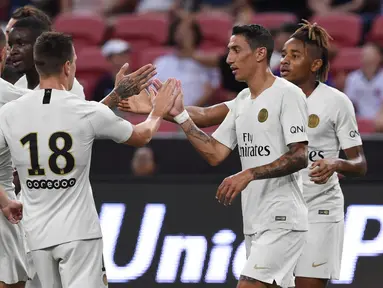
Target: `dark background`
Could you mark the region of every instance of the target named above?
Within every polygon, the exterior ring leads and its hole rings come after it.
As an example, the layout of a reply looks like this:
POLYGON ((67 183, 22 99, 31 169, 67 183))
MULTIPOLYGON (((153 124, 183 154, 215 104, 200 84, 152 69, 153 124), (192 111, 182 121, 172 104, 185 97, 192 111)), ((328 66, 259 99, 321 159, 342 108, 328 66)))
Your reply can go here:
MULTIPOLYGON (((130 279, 108 284, 110 288, 132 287, 235 287, 237 282, 233 274, 232 262, 235 252, 243 240, 240 198, 229 209, 217 203, 214 196, 218 186, 225 176, 239 171, 240 167, 237 154, 233 153, 229 159, 219 167, 209 167, 193 149, 187 141, 171 139, 173 140, 155 140, 150 144, 156 155, 156 159, 159 166, 158 175, 150 178, 134 178, 130 176, 130 160, 134 149, 106 141, 97 141, 94 146, 91 175, 93 190, 98 211, 102 204, 119 203, 125 204, 125 211, 112 258, 116 266, 121 267, 144 261, 144 254, 140 255, 135 254, 138 242, 145 238, 138 239, 146 204, 165 204, 166 210, 153 258, 147 270, 141 275, 135 273, 130 279), (156 282, 156 278, 165 236, 204 236, 207 241, 207 249, 202 272, 202 276, 198 283, 181 283, 182 266, 184 268, 185 252, 181 256, 180 265, 175 282, 165 284, 156 282), (220 284, 205 283, 205 277, 209 260, 209 256, 213 246, 211 239, 220 230, 231 230, 236 235, 226 281, 220 284)), ((377 205, 383 208, 383 198, 381 170, 379 164, 383 154, 381 150, 382 142, 375 140, 365 141, 364 145, 369 166, 368 175, 362 179, 352 180, 348 179, 342 180, 342 186, 346 201, 346 212, 349 205, 377 205)), ((358 257, 352 284, 347 285, 331 283, 330 287, 371 288, 382 287, 383 275, 383 255, 379 253, 375 256, 358 257)), ((383 223, 370 218, 365 225, 363 241, 373 241, 381 231, 383 223)), ((105 235, 105 230, 121 222, 117 217, 104 225, 104 244, 112 248, 113 244, 109 239, 111 235, 105 235)), ((373 206, 367 206, 363 209, 368 209, 373 206)), ((149 228, 155 223, 149 223, 149 228)), ((378 246, 383 247, 383 241, 378 246)), ((353 248, 348 245, 348 251, 353 248)))

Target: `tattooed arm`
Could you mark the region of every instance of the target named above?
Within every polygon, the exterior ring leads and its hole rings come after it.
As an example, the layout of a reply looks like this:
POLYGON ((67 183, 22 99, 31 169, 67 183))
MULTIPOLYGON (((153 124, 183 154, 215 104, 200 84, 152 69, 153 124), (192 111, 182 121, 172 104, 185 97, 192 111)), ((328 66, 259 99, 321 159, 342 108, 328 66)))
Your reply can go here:
POLYGON ((299 142, 297 143, 293 143, 289 145, 289 151, 271 163, 257 167, 244 170, 234 175, 225 178, 217 190, 216 197, 221 204, 230 205, 237 195, 246 188, 251 181, 259 179, 275 178, 288 175, 298 171, 306 167, 308 163, 307 146, 307 142, 299 142))
POLYGON ((197 127, 193 121, 189 118, 186 122, 184 122, 181 126, 187 137, 194 147, 201 155, 210 165, 215 166, 219 165, 223 160, 227 158, 231 151, 231 149, 224 145, 219 142, 209 135, 208 135, 197 127))
POLYGON ((156 73, 155 68, 151 63, 142 67, 133 73, 126 75, 125 74, 129 66, 125 64, 116 75, 116 80, 115 87, 112 92, 100 102, 112 109, 117 106, 121 99, 125 99, 132 96, 137 95, 143 90, 147 88, 152 83, 149 81, 156 73))
POLYGON ((289 151, 276 160, 268 164, 261 166, 249 169, 252 180, 261 179, 273 178, 285 176, 296 172, 308 166, 308 157, 307 142, 301 142, 299 143, 293 143, 289 145, 289 151))

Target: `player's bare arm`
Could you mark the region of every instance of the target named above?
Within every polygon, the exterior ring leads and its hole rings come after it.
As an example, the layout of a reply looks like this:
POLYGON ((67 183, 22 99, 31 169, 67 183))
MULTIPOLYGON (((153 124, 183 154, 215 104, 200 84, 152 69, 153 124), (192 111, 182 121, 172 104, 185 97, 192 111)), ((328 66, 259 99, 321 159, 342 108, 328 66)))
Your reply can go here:
POLYGON ((172 107, 177 96, 180 92, 180 84, 177 80, 173 79, 169 79, 160 89, 157 94, 153 88, 150 88, 150 93, 153 100, 153 108, 147 119, 143 122, 133 127, 133 132, 129 140, 125 144, 137 147, 141 147, 147 144, 151 140, 153 136, 158 130, 160 126, 162 118, 169 112, 172 107))
POLYGON ((185 134, 194 147, 200 154, 210 165, 215 166, 219 165, 223 160, 227 158, 231 151, 229 148, 215 140, 215 139, 198 128, 193 121, 189 118, 188 120, 181 124, 181 127, 185 133, 185 134))
MULTIPOLYGON (((209 107, 189 106, 185 108, 191 118, 197 127, 203 128, 221 124, 230 110, 224 103, 220 103, 209 107)), ((146 115, 149 114, 152 108, 150 98, 147 92, 144 90, 137 95, 121 100, 118 104, 119 110, 126 112, 130 112, 138 114, 142 114, 146 115)), ((157 79, 153 80, 153 84, 156 89, 160 89, 162 83, 157 79)), ((164 119, 171 122, 175 122, 172 116, 166 116, 164 119)))
POLYGON ((344 151, 348 160, 339 158, 335 159, 322 159, 314 162, 310 167, 311 171, 309 175, 314 183, 319 184, 323 184, 327 182, 333 174, 335 172, 350 177, 360 177, 365 175, 367 171, 367 164, 366 160, 362 146, 356 146, 344 150, 344 151))
POLYGON ((224 179, 217 191, 216 197, 221 204, 230 205, 237 195, 247 187, 250 182, 259 179, 275 178, 285 176, 296 172, 308 166, 308 157, 307 142, 300 142, 288 145, 289 151, 276 160, 268 164, 261 166, 245 170, 224 179))
POLYGON ((156 75, 156 69, 152 64, 148 64, 144 66, 132 73, 125 75, 126 72, 130 64, 125 64, 116 75, 115 87, 111 93, 100 102, 106 105, 110 108, 116 107, 121 100, 121 99, 125 99, 134 95, 138 95, 141 91, 149 87, 151 78, 156 75))

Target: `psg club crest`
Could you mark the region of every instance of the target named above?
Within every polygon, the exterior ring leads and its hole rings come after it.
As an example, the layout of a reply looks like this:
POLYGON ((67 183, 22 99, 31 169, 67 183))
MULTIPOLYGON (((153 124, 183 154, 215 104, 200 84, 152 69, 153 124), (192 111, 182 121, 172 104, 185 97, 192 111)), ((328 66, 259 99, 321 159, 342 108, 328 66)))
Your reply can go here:
POLYGON ((308 124, 309 128, 314 128, 318 126, 320 121, 320 118, 315 114, 311 114, 310 116, 309 114, 309 119, 308 124))
POLYGON ((258 121, 261 123, 265 122, 266 121, 268 117, 268 113, 267 109, 263 108, 259 111, 258 117, 258 121))

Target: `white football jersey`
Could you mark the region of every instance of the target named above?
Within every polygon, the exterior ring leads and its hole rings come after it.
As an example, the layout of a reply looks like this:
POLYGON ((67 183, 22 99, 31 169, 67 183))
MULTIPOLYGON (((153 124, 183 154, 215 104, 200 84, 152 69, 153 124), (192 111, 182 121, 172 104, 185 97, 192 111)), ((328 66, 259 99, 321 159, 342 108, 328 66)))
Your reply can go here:
POLYGON ((102 138, 111 139, 119 143, 127 141, 131 136, 133 129, 130 123, 118 117, 106 106, 100 103, 82 100, 77 96, 67 91, 46 89, 31 92, 16 100, 6 104, 0 110, 0 149, 4 149, 8 146, 11 152, 13 162, 17 168, 23 193, 24 213, 24 225, 30 250, 36 250, 72 241, 98 238, 102 236, 89 179, 89 175, 92 147, 95 138, 102 138))
POLYGON ((363 144, 359 133, 353 105, 349 98, 343 93, 320 82, 317 87, 307 99, 309 115, 308 128, 307 132, 309 140, 309 167, 301 171, 303 176, 304 190, 304 195, 309 211, 309 222, 313 223, 318 222, 336 222, 344 219, 344 199, 339 184, 337 173, 334 173, 326 184, 316 184, 310 180, 309 173, 312 162, 325 158, 338 158, 340 149, 346 149, 363 144))
MULTIPOLYGON (((248 88, 239 93, 235 100, 235 105, 229 112, 224 121, 213 134, 214 139, 233 150, 238 143, 238 148, 243 170, 269 164, 289 151, 288 144, 307 141, 306 129, 308 116, 306 98, 301 89, 285 80, 277 77, 273 85, 267 89, 255 99, 251 99, 251 94, 248 88)), ((244 234, 251 234, 269 229, 278 228, 298 230, 308 230, 307 210, 302 193, 302 183, 299 172, 282 177, 251 181, 242 194, 242 207, 244 226, 244 234)))
MULTIPOLYGON (((7 193, 9 198, 15 199, 15 195, 13 181, 13 171, 11 159, 11 155, 9 150, 6 146, 5 148, 0 149, 0 183, 4 188, 7 193)), ((11 101, 15 100, 19 98, 32 90, 18 88, 6 81, 0 78, 0 107, 11 101)))
MULTIPOLYGON (((84 89, 83 86, 79 83, 77 79, 75 77, 74 82, 72 88, 73 89, 68 92, 74 93, 73 94, 78 96, 83 99, 86 99, 86 97, 84 93, 84 89)), ((28 88, 28 82, 25 74, 14 84, 16 87, 23 88, 28 88)), ((33 90, 37 90, 40 89, 39 85, 33 90)))

